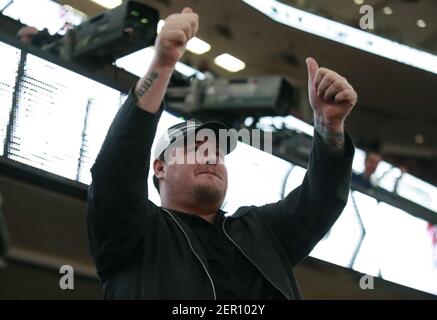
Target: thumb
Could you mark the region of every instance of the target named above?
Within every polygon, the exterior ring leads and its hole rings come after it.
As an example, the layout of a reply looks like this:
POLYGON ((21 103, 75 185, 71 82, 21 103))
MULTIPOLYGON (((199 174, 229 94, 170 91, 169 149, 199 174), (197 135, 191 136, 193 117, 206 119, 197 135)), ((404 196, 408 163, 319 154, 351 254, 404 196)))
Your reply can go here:
POLYGON ((189 7, 184 7, 184 8, 181 13, 193 13, 193 10, 189 7))
POLYGON ((316 74, 319 68, 317 61, 313 58, 310 57, 306 59, 306 61, 308 72, 308 80, 309 84, 313 84, 315 79, 316 74))

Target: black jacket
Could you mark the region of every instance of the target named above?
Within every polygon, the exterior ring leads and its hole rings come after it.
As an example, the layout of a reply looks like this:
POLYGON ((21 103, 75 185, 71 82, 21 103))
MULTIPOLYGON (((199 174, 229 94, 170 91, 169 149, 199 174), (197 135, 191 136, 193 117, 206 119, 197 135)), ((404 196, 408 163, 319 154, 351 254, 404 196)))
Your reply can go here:
MULTIPOLYGON (((188 226, 176 215, 157 206, 148 200, 147 182, 150 160, 150 152, 161 110, 155 115, 136 107, 136 97, 131 93, 117 114, 109 130, 92 170, 92 178, 88 198, 88 228, 91 252, 96 264, 97 271, 102 281, 106 298, 115 299, 216 299, 215 290, 201 246, 188 226)), ((308 170, 302 184, 281 201, 258 207, 254 206, 242 207, 224 221, 223 227, 227 236, 260 271, 268 281, 289 299, 298 299, 299 295, 292 269, 308 254, 334 223, 344 208, 348 196, 354 147, 350 137, 346 135, 346 157, 337 157, 327 148, 319 135, 315 132, 308 170)))

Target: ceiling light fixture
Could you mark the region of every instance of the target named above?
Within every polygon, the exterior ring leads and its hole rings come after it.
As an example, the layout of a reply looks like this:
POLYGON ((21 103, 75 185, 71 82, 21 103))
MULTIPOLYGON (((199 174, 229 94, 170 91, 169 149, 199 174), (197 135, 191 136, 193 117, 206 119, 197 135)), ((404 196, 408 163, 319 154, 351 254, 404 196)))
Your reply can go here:
POLYGON ((108 9, 112 9, 122 4, 122 0, 90 0, 93 2, 99 5, 108 9))
POLYGON ((383 8, 383 13, 386 15, 391 15, 393 14, 393 10, 389 7, 387 6, 383 8))
POLYGON ((417 19, 417 26, 420 28, 426 28, 427 24, 426 23, 423 19, 419 19, 418 21, 417 19))
POLYGON ((214 59, 215 64, 231 72, 237 72, 243 70, 246 66, 244 62, 237 58, 229 54, 225 53, 218 56, 214 59))
POLYGON ((200 55, 205 53, 209 51, 211 48, 210 44, 196 37, 194 37, 188 41, 187 44, 187 50, 193 53, 200 55))

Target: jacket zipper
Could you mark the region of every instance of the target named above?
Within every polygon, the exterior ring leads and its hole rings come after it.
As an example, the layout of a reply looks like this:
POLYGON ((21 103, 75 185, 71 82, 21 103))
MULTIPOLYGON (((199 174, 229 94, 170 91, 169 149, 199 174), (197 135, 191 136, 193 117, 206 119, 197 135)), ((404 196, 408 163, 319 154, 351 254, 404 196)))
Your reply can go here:
POLYGON ((212 288, 213 292, 214 300, 217 300, 215 288, 212 278, 209 273, 206 267, 200 257, 193 248, 190 240, 188 236, 183 228, 179 223, 169 211, 163 208, 162 209, 166 212, 167 212, 170 216, 175 222, 182 231, 184 235, 186 238, 191 250, 194 254, 201 264, 207 275, 210 281, 212 288))
POLYGON ((244 252, 231 238, 226 232, 225 228, 226 216, 223 221, 222 227, 223 231, 226 236, 240 251, 259 271, 270 284, 275 288, 288 300, 290 300, 285 293, 272 282, 257 265, 247 256, 244 252))

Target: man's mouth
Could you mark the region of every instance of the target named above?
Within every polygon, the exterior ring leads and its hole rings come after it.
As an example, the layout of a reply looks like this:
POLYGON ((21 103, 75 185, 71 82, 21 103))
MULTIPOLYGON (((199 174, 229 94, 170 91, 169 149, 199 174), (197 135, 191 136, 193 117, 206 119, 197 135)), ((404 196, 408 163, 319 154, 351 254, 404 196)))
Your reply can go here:
POLYGON ((206 174, 215 176, 220 179, 222 178, 217 174, 213 172, 206 171, 204 172, 200 172, 198 175, 206 174))

